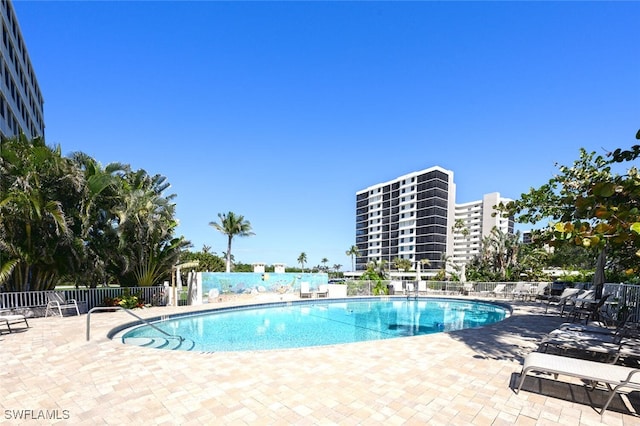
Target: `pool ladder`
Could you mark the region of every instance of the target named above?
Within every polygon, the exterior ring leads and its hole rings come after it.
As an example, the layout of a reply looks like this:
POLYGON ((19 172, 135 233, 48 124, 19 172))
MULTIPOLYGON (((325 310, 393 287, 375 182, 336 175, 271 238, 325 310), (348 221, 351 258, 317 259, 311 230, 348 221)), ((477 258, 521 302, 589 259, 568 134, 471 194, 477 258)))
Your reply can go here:
POLYGON ((406 291, 407 299, 408 301, 411 297, 413 292, 413 297, 416 301, 418 297, 418 291, 417 284, 409 283, 406 291))
POLYGON ((137 315, 129 310, 123 307, 118 306, 116 307, 95 307, 88 311, 87 315, 86 328, 86 341, 90 341, 90 321, 91 313, 98 311, 111 311, 118 310, 123 311, 132 316, 136 318, 141 322, 149 326, 167 336, 170 338, 174 338, 179 339, 181 342, 185 339, 181 336, 173 335, 159 328, 153 324, 137 315))

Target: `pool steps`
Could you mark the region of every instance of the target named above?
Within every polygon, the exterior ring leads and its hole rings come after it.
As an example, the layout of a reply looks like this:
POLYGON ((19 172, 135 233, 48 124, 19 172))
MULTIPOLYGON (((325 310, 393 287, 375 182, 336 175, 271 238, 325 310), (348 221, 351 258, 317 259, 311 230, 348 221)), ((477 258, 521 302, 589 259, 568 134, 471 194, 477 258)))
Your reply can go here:
POLYGON ((184 350, 189 351, 193 349, 196 343, 189 339, 176 339, 160 337, 131 337, 129 338, 123 338, 123 343, 156 349, 177 350, 184 350))

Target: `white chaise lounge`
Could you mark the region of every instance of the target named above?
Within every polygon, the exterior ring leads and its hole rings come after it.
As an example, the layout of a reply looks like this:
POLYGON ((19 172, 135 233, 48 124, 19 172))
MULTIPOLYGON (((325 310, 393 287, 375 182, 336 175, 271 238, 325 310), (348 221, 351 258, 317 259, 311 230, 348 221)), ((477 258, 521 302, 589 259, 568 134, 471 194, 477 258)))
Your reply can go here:
POLYGON ((320 284, 317 292, 316 295, 319 298, 324 297, 328 297, 328 285, 326 284, 320 284))
POLYGON ((0 325, 5 325, 10 333, 13 332, 11 325, 18 324, 24 322, 24 323, 28 329, 29 325, 27 319, 24 315, 14 314, 0 314, 0 325))
POLYGON ((526 356, 521 374, 520 381, 516 393, 520 391, 528 372, 535 372, 569 376, 593 382, 604 383, 609 390, 610 395, 600 412, 601 418, 615 395, 623 389, 629 389, 640 390, 640 370, 628 367, 554 355, 543 353, 533 352, 526 356))

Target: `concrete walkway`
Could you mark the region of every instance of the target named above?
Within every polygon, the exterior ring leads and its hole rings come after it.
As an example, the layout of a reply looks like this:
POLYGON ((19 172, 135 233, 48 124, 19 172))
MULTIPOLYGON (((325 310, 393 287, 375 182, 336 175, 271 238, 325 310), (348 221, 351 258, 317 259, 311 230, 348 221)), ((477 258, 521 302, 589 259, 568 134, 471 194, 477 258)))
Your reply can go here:
MULTIPOLYGON (((563 321, 555 314, 547 314, 537 303, 513 302, 514 315, 501 323, 482 328, 449 333, 325 347, 237 353, 197 353, 149 349, 130 346, 105 338, 109 329, 133 319, 124 312, 92 314, 91 341, 85 340, 86 316, 30 319, 31 329, 0 336, 2 366, 0 373, 0 424, 94 424, 173 425, 227 424, 234 425, 276 424, 317 425, 401 424, 458 425, 601 425, 599 412, 589 405, 590 398, 600 408, 604 395, 603 391, 586 392, 582 384, 565 377, 555 382, 550 376, 528 378, 521 393, 516 395, 511 388, 517 379, 523 356, 535 349, 541 337, 563 321)), ((640 407, 639 397, 632 393, 631 401, 617 396, 604 418, 606 425, 639 425, 640 419, 633 412, 640 407)), ((149 317, 203 308, 185 307, 158 307, 135 311, 141 316, 149 317)), ((221 306, 248 302, 235 299, 215 305, 221 306)))

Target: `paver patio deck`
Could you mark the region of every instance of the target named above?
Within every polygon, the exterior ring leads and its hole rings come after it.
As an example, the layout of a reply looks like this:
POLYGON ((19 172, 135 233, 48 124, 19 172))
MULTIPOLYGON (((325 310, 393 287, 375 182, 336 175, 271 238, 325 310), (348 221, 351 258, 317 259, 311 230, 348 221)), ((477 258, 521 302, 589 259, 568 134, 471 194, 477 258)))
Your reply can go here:
MULTIPOLYGON (((0 336, 2 363, 0 374, 0 424, 156 424, 161 425, 238 424, 356 425, 360 424, 499 425, 601 425, 599 412, 589 405, 589 398, 600 408, 604 391, 586 392, 581 384, 562 376, 558 382, 548 378, 528 378, 521 393, 516 395, 512 388, 517 379, 523 357, 536 348, 540 337, 560 324, 563 319, 532 302, 513 302, 514 314, 503 322, 482 328, 429 335, 324 347, 267 351, 206 353, 170 351, 136 347, 110 340, 105 336, 112 327, 133 320, 125 312, 95 313, 91 316, 91 341, 85 339, 86 316, 30 319, 31 329, 0 336)), ((631 400, 617 397, 603 418, 606 425, 639 425, 640 419, 633 412, 640 407, 637 396, 632 395, 631 400)), ((200 307, 159 307, 136 311, 140 316, 149 317, 212 307, 207 305, 200 307)), ((247 302, 235 300, 215 305, 221 306, 247 302)))

